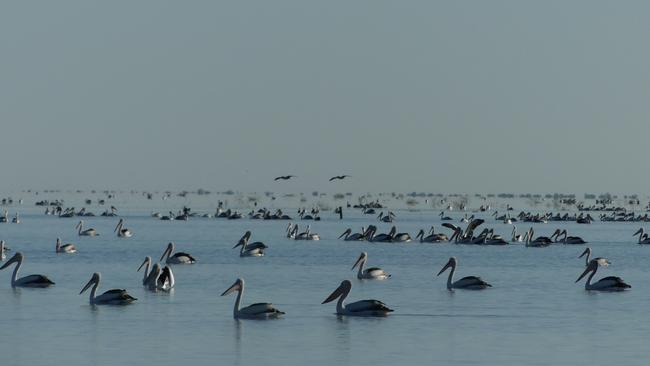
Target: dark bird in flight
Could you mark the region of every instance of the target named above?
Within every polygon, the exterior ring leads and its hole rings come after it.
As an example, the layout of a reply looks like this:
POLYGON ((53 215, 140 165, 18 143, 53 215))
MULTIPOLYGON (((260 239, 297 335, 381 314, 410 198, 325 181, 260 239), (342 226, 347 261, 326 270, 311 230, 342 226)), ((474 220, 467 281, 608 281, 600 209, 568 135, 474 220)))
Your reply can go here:
POLYGON ((347 177, 351 177, 348 175, 341 175, 339 176, 335 176, 329 179, 329 181, 338 180, 342 180, 347 177))
POLYGON ((275 178, 274 181, 283 180, 287 180, 296 176, 292 175, 287 175, 285 176, 280 176, 275 178))

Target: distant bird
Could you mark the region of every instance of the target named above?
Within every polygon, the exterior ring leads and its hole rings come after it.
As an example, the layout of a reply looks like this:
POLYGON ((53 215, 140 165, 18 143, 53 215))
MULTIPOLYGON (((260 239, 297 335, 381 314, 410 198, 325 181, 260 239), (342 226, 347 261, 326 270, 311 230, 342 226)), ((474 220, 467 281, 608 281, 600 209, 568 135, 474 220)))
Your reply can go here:
POLYGON ((279 176, 274 179, 274 181, 283 180, 288 180, 297 176, 292 175, 287 175, 285 176, 279 176))
POLYGON ((346 178, 347 177, 351 177, 348 175, 342 175, 338 176, 335 176, 330 178, 329 181, 338 180, 342 180, 346 178))

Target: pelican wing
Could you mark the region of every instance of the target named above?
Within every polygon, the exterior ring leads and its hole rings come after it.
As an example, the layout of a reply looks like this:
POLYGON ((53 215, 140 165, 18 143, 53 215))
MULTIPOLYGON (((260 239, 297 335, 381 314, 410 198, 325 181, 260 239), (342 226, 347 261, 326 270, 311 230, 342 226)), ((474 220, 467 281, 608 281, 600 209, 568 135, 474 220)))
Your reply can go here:
POLYGON ((384 276, 388 276, 388 275, 383 269, 376 267, 370 267, 372 268, 365 269, 364 272, 370 276, 375 277, 384 276))
POLYGON ((479 277, 475 276, 467 276, 455 282, 454 281, 453 287, 459 288, 472 287, 491 287, 491 285, 484 281, 479 277))
POLYGON ((176 252, 172 257, 176 258, 185 257, 189 258, 190 261, 195 262, 196 260, 190 254, 182 252, 176 252))
POLYGON ((253 315, 269 313, 276 313, 285 314, 278 310, 270 303, 256 303, 240 309, 240 313, 248 315, 253 315))
POLYGON ((247 245, 246 244, 246 249, 249 250, 260 249, 264 249, 268 248, 264 243, 260 242, 255 242, 247 245))
POLYGON ((351 303, 346 305, 345 308, 347 311, 354 312, 377 311, 386 312, 392 312, 393 310, 387 307, 387 305, 382 302, 378 300, 374 300, 363 300, 351 303))
POLYGON ((45 287, 56 284, 47 277, 43 275, 37 274, 33 275, 29 275, 21 278, 16 281, 16 285, 20 286, 33 287, 45 287))
POLYGON ((483 223, 484 223, 484 220, 482 219, 473 219, 468 225, 465 231, 465 236, 472 236, 474 229, 475 229, 483 223))
POLYGON ((604 288, 604 287, 622 289, 631 288, 630 284, 625 283, 622 278, 615 276, 609 276, 601 279, 594 285, 604 288))

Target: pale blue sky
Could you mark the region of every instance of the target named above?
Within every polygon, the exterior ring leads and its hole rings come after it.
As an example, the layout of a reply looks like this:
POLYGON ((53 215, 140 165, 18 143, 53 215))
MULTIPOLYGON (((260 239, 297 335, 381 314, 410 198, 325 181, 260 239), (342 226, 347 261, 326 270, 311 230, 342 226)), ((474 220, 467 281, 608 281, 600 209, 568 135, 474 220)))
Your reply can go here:
POLYGON ((188 1, 84 1, 9 1, 0 6, 0 152, 0 189, 33 188, 208 188, 212 189, 330 191, 576 192, 591 191, 646 192, 650 174, 645 158, 650 122, 650 4, 642 1, 188 1), (353 178, 334 187, 326 179, 335 174, 351 174, 353 178), (273 176, 293 173, 300 178, 284 184, 274 183, 273 176))

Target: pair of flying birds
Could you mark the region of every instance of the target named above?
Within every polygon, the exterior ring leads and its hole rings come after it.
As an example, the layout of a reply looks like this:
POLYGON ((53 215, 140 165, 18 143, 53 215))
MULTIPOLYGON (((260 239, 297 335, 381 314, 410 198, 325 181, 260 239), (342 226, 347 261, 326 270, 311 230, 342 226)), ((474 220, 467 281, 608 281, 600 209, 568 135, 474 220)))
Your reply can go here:
MULTIPOLYGON (((279 176, 274 179, 274 181, 283 180, 288 180, 297 176, 292 175, 287 175, 285 176, 279 176)), ((338 180, 342 180, 346 178, 347 177, 351 177, 348 175, 342 175, 338 176, 335 176, 330 178, 329 181, 338 180)))

